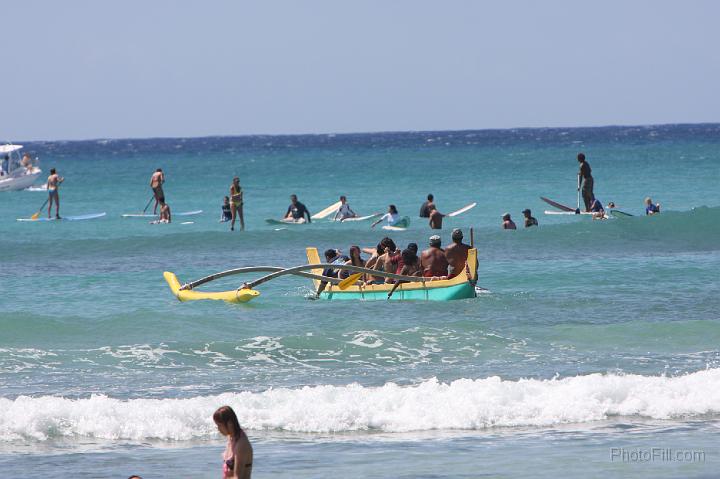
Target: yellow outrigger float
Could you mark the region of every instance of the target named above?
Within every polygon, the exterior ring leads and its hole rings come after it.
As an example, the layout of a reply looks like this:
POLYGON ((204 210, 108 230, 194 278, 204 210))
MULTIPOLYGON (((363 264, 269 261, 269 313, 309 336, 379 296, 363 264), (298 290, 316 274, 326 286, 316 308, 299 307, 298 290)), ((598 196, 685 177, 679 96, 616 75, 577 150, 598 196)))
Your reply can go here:
POLYGON ((238 268, 217 273, 183 285, 173 272, 164 272, 164 277, 174 295, 181 301, 210 300, 220 300, 232 303, 245 303, 259 296, 260 292, 254 289, 258 285, 284 275, 294 275, 312 279, 316 290, 321 282, 327 282, 327 287, 320 295, 320 299, 401 300, 432 300, 443 301, 476 297, 475 286, 477 279, 477 252, 474 248, 469 250, 465 271, 450 279, 432 281, 428 278, 398 275, 350 265, 341 265, 321 263, 317 249, 313 247, 305 249, 310 264, 287 268, 264 266, 238 268), (215 292, 198 291, 193 288, 226 276, 263 271, 268 274, 254 281, 246 283, 234 290, 215 292), (370 274, 402 281, 390 298, 387 297, 394 284, 373 284, 363 285, 356 281, 361 274, 370 274), (331 278, 321 275, 324 268, 351 271, 355 274, 346 279, 331 278))

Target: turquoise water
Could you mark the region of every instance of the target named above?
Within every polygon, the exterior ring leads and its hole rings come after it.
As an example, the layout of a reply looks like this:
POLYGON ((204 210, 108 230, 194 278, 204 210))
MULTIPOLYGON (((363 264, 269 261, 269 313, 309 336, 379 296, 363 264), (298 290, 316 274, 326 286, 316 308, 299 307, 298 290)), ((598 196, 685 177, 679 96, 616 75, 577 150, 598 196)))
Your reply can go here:
MULTIPOLYGON (((719 464, 716 435, 720 424, 720 308, 718 272, 720 265, 720 125, 397 133, 346 135, 25 143, 26 149, 67 178, 61 189, 62 215, 108 212, 104 218, 82 222, 20 223, 14 219, 31 216, 44 201, 45 192, 23 191, 0 195, 0 233, 3 238, 0 285, 0 464, 9 477, 53 476, 58 467, 76 477, 178 477, 219 477, 222 442, 210 419, 216 406, 232 404, 255 445, 255 477, 477 477, 483 474, 507 477, 711 477, 719 464), (238 266, 304 264, 304 247, 374 246, 385 233, 364 223, 335 224, 324 221, 281 229, 263 220, 282 216, 293 192, 314 212, 324 208, 344 193, 359 215, 383 211, 391 202, 412 219, 409 230, 391 235, 401 246, 413 240, 424 246, 432 231, 416 214, 427 193, 434 192, 440 211, 449 212, 476 200, 478 207, 445 222, 444 242, 452 227, 473 228, 480 261, 479 284, 490 291, 474 299, 444 303, 324 302, 305 299, 312 288, 308 280, 284 278, 261 285, 261 296, 245 306, 210 302, 178 303, 162 279, 166 269, 186 280, 238 266), (593 169, 597 197, 637 216, 598 222, 578 217, 546 216, 539 195, 575 206, 576 152, 584 150, 593 169), (159 166, 167 172, 166 196, 174 212, 203 209, 204 215, 179 218, 171 225, 150 225, 146 219, 122 219, 120 214, 140 212, 149 198, 148 177, 159 166), (703 450, 705 461, 622 462, 611 458, 613 448, 703 450), (247 231, 232 233, 219 221, 221 202, 236 174, 244 188, 247 231), (518 225, 527 206, 541 222, 537 230, 501 231, 501 214, 510 211, 518 225), (664 205, 658 217, 642 216, 645 195, 664 205)), ((236 288, 241 278, 225 278, 205 289, 236 288)))

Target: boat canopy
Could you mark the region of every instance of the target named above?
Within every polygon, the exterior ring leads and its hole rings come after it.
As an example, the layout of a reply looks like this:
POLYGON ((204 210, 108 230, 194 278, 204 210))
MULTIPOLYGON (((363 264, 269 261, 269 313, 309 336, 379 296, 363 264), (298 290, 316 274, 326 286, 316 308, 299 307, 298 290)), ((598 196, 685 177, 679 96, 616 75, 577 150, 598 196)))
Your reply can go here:
POLYGON ((5 144, 7 145, 0 145, 0 155, 7 154, 17 151, 23 148, 23 146, 21 145, 5 144))

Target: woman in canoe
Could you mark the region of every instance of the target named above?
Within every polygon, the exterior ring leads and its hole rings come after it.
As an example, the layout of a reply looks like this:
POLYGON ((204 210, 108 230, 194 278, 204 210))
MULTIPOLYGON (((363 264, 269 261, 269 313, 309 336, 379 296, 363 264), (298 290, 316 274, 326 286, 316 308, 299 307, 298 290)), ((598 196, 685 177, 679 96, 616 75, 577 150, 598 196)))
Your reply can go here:
MULTIPOLYGON (((359 246, 354 245, 349 248, 349 255, 350 259, 344 264, 351 265, 361 267, 365 267, 366 263, 361 256, 361 250, 359 246)), ((340 279, 345 279, 355 272, 349 270, 342 270, 340 273, 340 279)), ((360 278, 364 279, 365 275, 360 278)))
POLYGON ((241 231, 244 231, 243 199, 243 193, 239 181, 239 177, 234 177, 230 190, 230 201, 232 218, 231 221, 231 231, 234 231, 235 219, 239 217, 241 231))

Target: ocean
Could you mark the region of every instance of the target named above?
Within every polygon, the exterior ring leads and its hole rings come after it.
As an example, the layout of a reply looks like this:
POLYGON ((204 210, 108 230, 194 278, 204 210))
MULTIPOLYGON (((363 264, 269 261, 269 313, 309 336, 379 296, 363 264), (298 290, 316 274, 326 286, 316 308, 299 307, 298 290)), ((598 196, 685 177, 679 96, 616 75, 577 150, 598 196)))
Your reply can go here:
MULTIPOLYGON (((47 196, 43 191, 0 192, 0 477, 70 477, 220 478, 223 443, 211 417, 218 406, 231 404, 254 445, 253 478, 684 477, 716 477, 720 462, 720 189, 720 124, 683 125, 315 135, 21 142, 46 172, 54 166, 65 179, 61 187, 61 216, 106 212, 104 218, 72 222, 16 222, 35 213, 47 196), (249 303, 177 302, 162 278, 166 270, 187 281, 236 266, 294 266, 306 263, 305 248, 373 247, 387 233, 364 222, 338 224, 318 220, 309 225, 281 227, 264 222, 284 215, 293 193, 314 212, 329 206, 343 193, 359 215, 383 212, 391 202, 412 221, 407 231, 389 234, 401 247, 414 240, 424 248, 433 232, 417 213, 427 193, 433 193, 440 212, 448 213, 474 201, 479 205, 458 217, 445 219, 442 240, 447 245, 452 228, 473 229, 479 260, 479 286, 488 289, 476 298, 449 302, 310 301, 311 281, 285 277, 258 286, 261 295, 249 303), (596 197, 636 216, 597 221, 587 217, 543 215, 541 196, 575 207, 578 151, 584 151, 593 170, 596 197), (202 215, 178 217, 168 226, 120 215, 141 212, 150 197, 149 177, 157 167, 166 172, 165 194, 173 212, 202 209, 202 215), (230 232, 228 223, 219 223, 221 202, 236 174, 244 187, 246 231, 230 232), (645 196, 663 205, 661 215, 644 217, 645 196), (540 227, 523 229, 521 210, 530 207, 540 227), (502 231, 501 215, 510 212, 519 230, 502 231)), ((216 280, 203 289, 224 291, 260 274, 216 280)))

